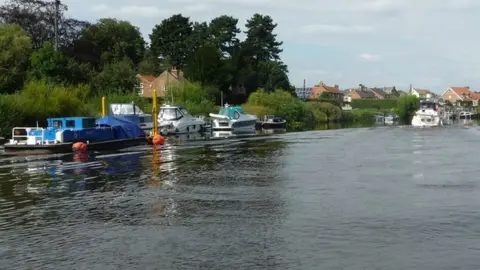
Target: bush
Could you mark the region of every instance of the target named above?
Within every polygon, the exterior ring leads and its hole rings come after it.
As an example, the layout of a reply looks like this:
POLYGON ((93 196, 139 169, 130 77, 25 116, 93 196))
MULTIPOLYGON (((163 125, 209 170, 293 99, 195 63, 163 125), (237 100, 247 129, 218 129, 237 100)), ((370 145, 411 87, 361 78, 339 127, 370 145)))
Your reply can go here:
POLYGON ((413 95, 405 95, 400 97, 399 97, 396 110, 395 110, 398 115, 400 119, 406 123, 410 123, 411 120, 416 111, 418 110, 420 99, 413 95))
POLYGON ((184 82, 186 83, 177 83, 167 86, 167 90, 165 94, 165 100, 169 103, 172 99, 173 94, 173 101, 175 105, 179 105, 184 106, 188 110, 190 114, 195 115, 204 115, 206 116, 210 113, 215 111, 215 95, 217 91, 214 87, 202 87, 197 83, 184 82))
MULTIPOLYGON (((249 96, 246 106, 251 106, 251 108, 260 108, 260 106, 265 108, 266 113, 262 115, 257 115, 257 117, 262 117, 267 114, 278 116, 286 120, 289 128, 295 130, 299 130, 314 127, 316 120, 312 111, 305 102, 300 101, 288 92, 282 90, 278 90, 268 93, 261 89, 260 89, 249 96)), ((264 113, 264 111, 260 112, 264 113)))
POLYGON ((361 99, 359 100, 352 100, 352 101, 351 105, 353 109, 368 109, 385 110, 389 110, 397 107, 397 103, 398 99, 361 99))

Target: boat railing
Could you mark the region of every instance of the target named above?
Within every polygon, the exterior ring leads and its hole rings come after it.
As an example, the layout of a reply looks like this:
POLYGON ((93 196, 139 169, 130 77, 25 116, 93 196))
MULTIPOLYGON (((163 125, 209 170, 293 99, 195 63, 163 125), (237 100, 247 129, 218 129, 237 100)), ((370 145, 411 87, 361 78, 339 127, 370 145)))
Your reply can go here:
POLYGON ((42 143, 44 142, 45 138, 45 129, 40 127, 14 127, 12 130, 12 140, 17 141, 21 141, 21 139, 25 140, 29 139, 27 138, 32 136, 33 135, 29 135, 29 131, 42 130, 41 135, 36 135, 33 137, 37 138, 41 138, 42 143), (25 134, 26 135, 17 135, 18 132, 15 131, 20 131, 23 130, 25 134))

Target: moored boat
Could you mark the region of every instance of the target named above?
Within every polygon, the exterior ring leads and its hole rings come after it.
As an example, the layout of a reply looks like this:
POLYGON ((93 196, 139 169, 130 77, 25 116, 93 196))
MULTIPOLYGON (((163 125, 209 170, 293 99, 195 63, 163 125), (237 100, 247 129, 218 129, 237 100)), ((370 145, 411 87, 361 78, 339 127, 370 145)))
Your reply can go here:
POLYGON ((233 106, 231 107, 227 104, 225 104, 224 108, 221 109, 218 114, 209 113, 212 118, 212 131, 231 131, 237 133, 245 132, 249 133, 255 130, 257 119, 254 115, 246 114, 240 106, 233 106))
POLYGON ((132 122, 137 124, 144 131, 148 134, 152 131, 153 127, 153 118, 151 114, 144 113, 136 104, 132 102, 133 103, 118 103, 110 104, 109 109, 109 115, 120 116, 132 122))
POLYGON ((106 116, 97 120, 91 117, 73 117, 51 118, 47 119, 47 127, 16 127, 12 129, 12 138, 4 146, 5 155, 30 155, 47 154, 64 153, 73 152, 72 148, 75 143, 80 142, 86 144, 88 150, 115 150, 136 145, 147 144, 146 134, 137 124, 119 116, 106 116))
POLYGON ((192 116, 185 108, 180 106, 175 106, 165 105, 160 107, 158 118, 159 129, 162 134, 179 134, 188 133, 203 132, 205 127, 205 121, 201 118, 192 116))
POLYGON ((261 127, 264 129, 285 129, 286 127, 286 120, 285 120, 280 117, 279 117, 272 115, 266 115, 261 123, 261 127))

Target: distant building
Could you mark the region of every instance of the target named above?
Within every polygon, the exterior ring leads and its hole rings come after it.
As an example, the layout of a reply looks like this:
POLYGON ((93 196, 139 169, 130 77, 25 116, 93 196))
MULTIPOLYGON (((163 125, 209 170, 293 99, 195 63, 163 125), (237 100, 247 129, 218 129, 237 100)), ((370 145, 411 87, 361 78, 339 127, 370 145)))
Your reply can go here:
POLYGON ((343 102, 343 99, 344 93, 340 90, 338 85, 333 86, 329 86, 323 83, 323 81, 320 81, 320 83, 312 88, 312 93, 311 91, 310 99, 316 99, 320 97, 323 93, 328 93, 329 97, 340 101, 343 102))
POLYGON ((434 97, 434 95, 430 90, 426 89, 413 88, 410 90, 410 94, 414 95, 419 98, 424 99, 429 95, 432 97, 434 97))
POLYGON ((312 92, 312 87, 307 87, 309 88, 296 88, 295 91, 298 99, 305 100, 309 98, 311 96, 312 92))
POLYGON ((166 88, 168 84, 173 84, 187 81, 184 76, 183 72, 174 68, 170 71, 166 70, 157 77, 150 75, 143 75, 141 74, 135 75, 139 82, 137 86, 138 94, 143 97, 151 98, 153 90, 154 88, 157 92, 157 96, 160 97, 165 96, 166 88))

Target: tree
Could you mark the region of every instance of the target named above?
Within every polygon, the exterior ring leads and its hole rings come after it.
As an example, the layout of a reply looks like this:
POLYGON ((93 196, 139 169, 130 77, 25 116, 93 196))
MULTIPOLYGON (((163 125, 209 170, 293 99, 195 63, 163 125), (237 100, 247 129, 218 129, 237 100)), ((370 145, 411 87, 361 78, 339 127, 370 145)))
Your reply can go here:
POLYGON ((30 38, 27 36, 26 32, 22 30, 20 26, 16 25, 12 25, 0 24, 0 94, 11 93, 16 91, 21 88, 26 77, 26 73, 29 62, 32 47, 30 38))
POLYGON ((190 40, 193 30, 189 17, 185 17, 180 14, 176 14, 164 20, 159 24, 155 26, 150 35, 151 45, 151 49, 154 55, 158 57, 169 58, 172 65, 179 69, 183 68, 192 52, 190 40))
POLYGON ((106 64, 103 70, 99 74, 95 76, 91 84, 92 92, 98 94, 102 94, 110 92, 119 93, 132 93, 134 90, 137 83, 136 74, 132 67, 130 61, 121 61, 116 63, 106 64))
POLYGON ((406 123, 409 123, 413 117, 418 108, 420 100, 420 99, 413 95, 403 95, 398 98, 397 103, 396 113, 398 114, 400 119, 406 123))
POLYGON ((97 51, 101 52, 101 63, 110 63, 125 60, 131 61, 134 65, 138 65, 142 61, 145 51, 145 42, 138 28, 128 22, 109 18, 100 19, 96 24, 94 24, 84 29, 82 33, 82 41, 91 41, 93 51, 97 51))
POLYGON ((222 67, 221 55, 216 46, 208 45, 199 48, 194 55, 194 58, 190 59, 185 69, 185 75, 192 80, 199 82, 202 87, 208 84, 218 85, 220 81, 219 80, 219 71, 222 67))
MULTIPOLYGON (((47 41, 54 41, 55 11, 55 1, 27 0, 7 0, 3 6, 0 6, 0 22, 11 24, 19 24, 28 34, 32 41, 33 48, 39 48, 47 41)), ((65 18, 64 14, 68 9, 66 5, 60 3, 58 15, 58 34, 60 47, 64 48, 70 46, 79 36, 83 28, 89 25, 90 23, 69 18, 65 18)))
POLYGON ((274 60, 280 60, 279 54, 283 51, 280 47, 283 43, 276 40, 277 35, 273 33, 274 30, 277 26, 277 24, 273 23, 273 19, 269 15, 264 16, 256 13, 247 21, 246 25, 247 31, 244 32, 248 35, 245 41, 245 44, 250 52, 252 57, 257 61, 255 62, 274 60))
POLYGON ((237 36, 241 31, 237 26, 238 22, 238 19, 225 15, 221 16, 213 19, 209 24, 209 35, 213 39, 212 42, 222 51, 224 55, 227 54, 230 58, 232 55, 234 46, 237 46, 240 42, 237 36))
POLYGON ((31 57, 31 67, 29 75, 32 79, 45 79, 49 82, 58 83, 63 83, 68 81, 69 75, 68 64, 69 66, 69 59, 62 54, 61 52, 55 51, 54 47, 52 43, 48 41, 44 43, 42 47, 34 52, 31 57))

